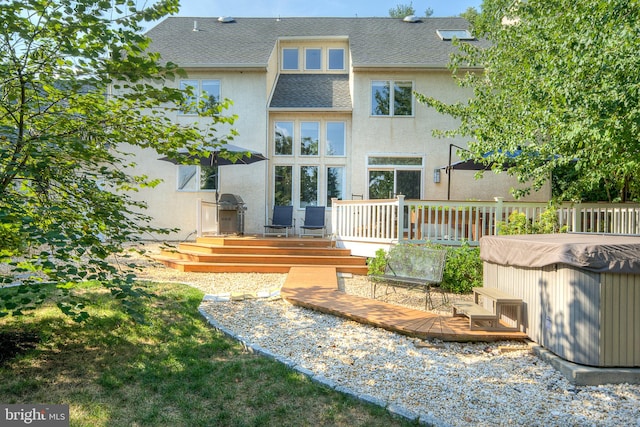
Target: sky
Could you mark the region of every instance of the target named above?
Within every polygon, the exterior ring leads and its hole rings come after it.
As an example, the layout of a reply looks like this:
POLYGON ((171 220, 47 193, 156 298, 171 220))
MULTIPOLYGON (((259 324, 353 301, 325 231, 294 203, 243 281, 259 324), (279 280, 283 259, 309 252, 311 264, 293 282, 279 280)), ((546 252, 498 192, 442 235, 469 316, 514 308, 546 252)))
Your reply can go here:
POLYGON ((481 0, 318 0, 194 0, 181 0, 181 7, 178 16, 193 17, 218 17, 222 16, 239 17, 388 17, 390 9, 394 9, 399 5, 412 5, 418 16, 424 16, 426 8, 433 8, 433 17, 457 16, 469 7, 480 8, 481 0))

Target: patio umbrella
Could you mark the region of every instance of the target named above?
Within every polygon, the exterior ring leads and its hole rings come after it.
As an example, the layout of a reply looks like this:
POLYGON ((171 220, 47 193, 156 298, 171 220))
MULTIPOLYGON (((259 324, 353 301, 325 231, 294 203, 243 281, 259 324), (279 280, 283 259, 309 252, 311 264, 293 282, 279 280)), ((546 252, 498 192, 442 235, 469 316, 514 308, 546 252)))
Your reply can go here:
MULTIPOLYGON (((456 161, 452 163, 452 151, 453 147, 468 151, 467 149, 458 146, 454 144, 450 144, 449 151, 449 164, 440 168, 444 169, 448 176, 448 191, 447 200, 450 200, 451 186, 451 170, 473 170, 477 171, 484 170, 491 170, 493 163, 487 165, 481 161, 477 161, 473 159, 456 161)), ((517 151, 505 153, 508 159, 513 159, 521 154, 521 150, 516 150, 517 151)), ((483 155, 483 158, 487 158, 493 154, 493 152, 488 152, 483 155)), ((508 162, 502 165, 502 169, 505 170, 510 166, 508 162)))
MULTIPOLYGON (((183 156, 192 160, 199 159, 200 166, 212 166, 214 167, 228 165, 246 165, 262 161, 267 159, 262 153, 238 146, 230 144, 225 144, 209 150, 210 154, 202 157, 190 155, 188 151, 184 149, 178 151, 179 156, 183 156), (237 154, 242 153, 243 155, 234 161, 220 156, 221 152, 227 152, 237 154)), ((163 157, 158 160, 168 161, 175 164, 190 164, 183 159, 168 157, 163 157)), ((216 203, 219 199, 218 188, 216 184, 216 203)), ((208 146, 203 148, 207 150, 208 146)))

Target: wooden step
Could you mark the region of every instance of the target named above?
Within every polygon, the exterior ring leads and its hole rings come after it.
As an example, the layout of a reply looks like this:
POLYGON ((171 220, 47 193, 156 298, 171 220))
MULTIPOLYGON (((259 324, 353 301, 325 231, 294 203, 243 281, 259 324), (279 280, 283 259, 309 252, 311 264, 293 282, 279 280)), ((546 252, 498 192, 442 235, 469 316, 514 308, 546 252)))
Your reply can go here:
POLYGON ((189 243, 180 243, 179 247, 179 251, 189 253, 218 254, 260 254, 271 255, 275 254, 284 255, 293 255, 306 254, 320 256, 350 256, 351 252, 349 249, 324 247, 311 247, 301 246, 297 247, 285 246, 259 246, 255 245, 239 246, 228 246, 230 245, 221 246, 199 243, 187 242, 189 243))
POLYGON ((475 303, 469 302, 457 302, 453 304, 453 317, 457 317, 463 315, 469 317, 469 326, 470 330, 474 330, 478 327, 487 330, 493 330, 497 329, 498 318, 496 314, 475 303), (480 325, 485 322, 489 324, 486 326, 480 325))
POLYGON ((312 238, 264 238, 256 236, 224 236, 198 238, 195 242, 182 242, 176 250, 165 250, 153 258, 169 267, 186 272, 246 272, 269 273, 288 273, 289 269, 294 266, 316 267, 323 266, 334 268, 340 272, 365 275, 369 272, 365 257, 352 256, 349 249, 332 247, 332 242, 326 239, 312 238))
POLYGON ((196 243, 203 244, 209 244, 217 246, 264 246, 287 247, 331 247, 332 243, 330 239, 309 237, 305 238, 279 238, 275 237, 271 238, 265 238, 258 236, 242 236, 234 237, 223 236, 221 237, 200 237, 196 239, 196 243))
POLYGON ((181 251, 176 253, 172 252, 164 252, 160 255, 170 258, 176 258, 180 260, 187 261, 205 263, 224 263, 229 264, 233 263, 256 264, 284 264, 295 265, 299 264, 312 265, 332 265, 336 264, 353 265, 366 265, 366 258, 352 256, 330 255, 294 254, 240 254, 226 253, 210 254, 190 253, 181 251))
MULTIPOLYGON (((254 264, 256 263, 209 263, 185 261, 173 259, 162 259, 158 257, 157 260, 168 267, 185 272, 220 273, 288 273, 292 265, 281 263, 274 264, 266 263, 254 264)), ((367 265, 322 265, 322 267, 326 267, 335 268, 337 272, 361 275, 366 275, 368 270, 367 265)), ((318 267, 318 264, 297 264, 294 266, 305 267, 318 267)))

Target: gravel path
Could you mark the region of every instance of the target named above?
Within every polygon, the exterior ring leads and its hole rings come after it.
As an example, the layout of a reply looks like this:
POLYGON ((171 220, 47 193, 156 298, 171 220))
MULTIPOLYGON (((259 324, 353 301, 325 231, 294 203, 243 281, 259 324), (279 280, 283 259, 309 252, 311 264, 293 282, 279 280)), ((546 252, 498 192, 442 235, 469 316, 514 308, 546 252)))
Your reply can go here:
MULTIPOLYGON (((640 426, 640 385, 574 386, 552 367, 534 356, 525 344, 508 342, 463 344, 457 343, 427 342, 288 304, 277 297, 215 302, 206 297, 200 309, 212 324, 239 339, 253 349, 283 362, 325 384, 352 395, 387 407, 390 411, 434 425, 469 426, 520 425, 525 426, 640 426)), ((279 288, 287 276, 283 274, 246 274, 182 273, 142 261, 145 267, 140 277, 160 281, 175 281, 195 286, 209 295, 221 295, 234 292, 253 293, 279 288)), ((369 285, 363 277, 341 278, 339 285, 349 293, 368 295, 369 285)), ((391 295, 391 302, 422 307, 424 298, 416 295, 391 295)), ((450 313, 450 307, 440 307, 440 311, 450 313)))

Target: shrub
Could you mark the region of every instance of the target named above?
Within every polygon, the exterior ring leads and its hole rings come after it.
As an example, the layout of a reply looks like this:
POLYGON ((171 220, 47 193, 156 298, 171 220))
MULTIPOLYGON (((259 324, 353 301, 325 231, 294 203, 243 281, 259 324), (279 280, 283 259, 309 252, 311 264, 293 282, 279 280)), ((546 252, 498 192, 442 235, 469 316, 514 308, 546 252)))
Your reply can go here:
POLYGON ((447 257, 441 285, 441 289, 454 293, 470 293, 473 287, 478 287, 482 286, 483 278, 482 262, 480 258, 480 252, 478 247, 470 247, 468 243, 464 243, 459 247, 447 247, 447 257))
POLYGON ((525 214, 516 210, 512 211, 507 222, 498 222, 499 231, 499 235, 541 234, 552 233, 562 233, 567 232, 567 225, 560 227, 557 213, 557 209, 550 204, 549 207, 542 213, 537 221, 533 221, 528 219, 525 214))
POLYGON ((368 270, 368 275, 378 276, 384 274, 386 264, 386 260, 387 252, 383 248, 379 248, 376 252, 374 258, 367 258, 368 270))

